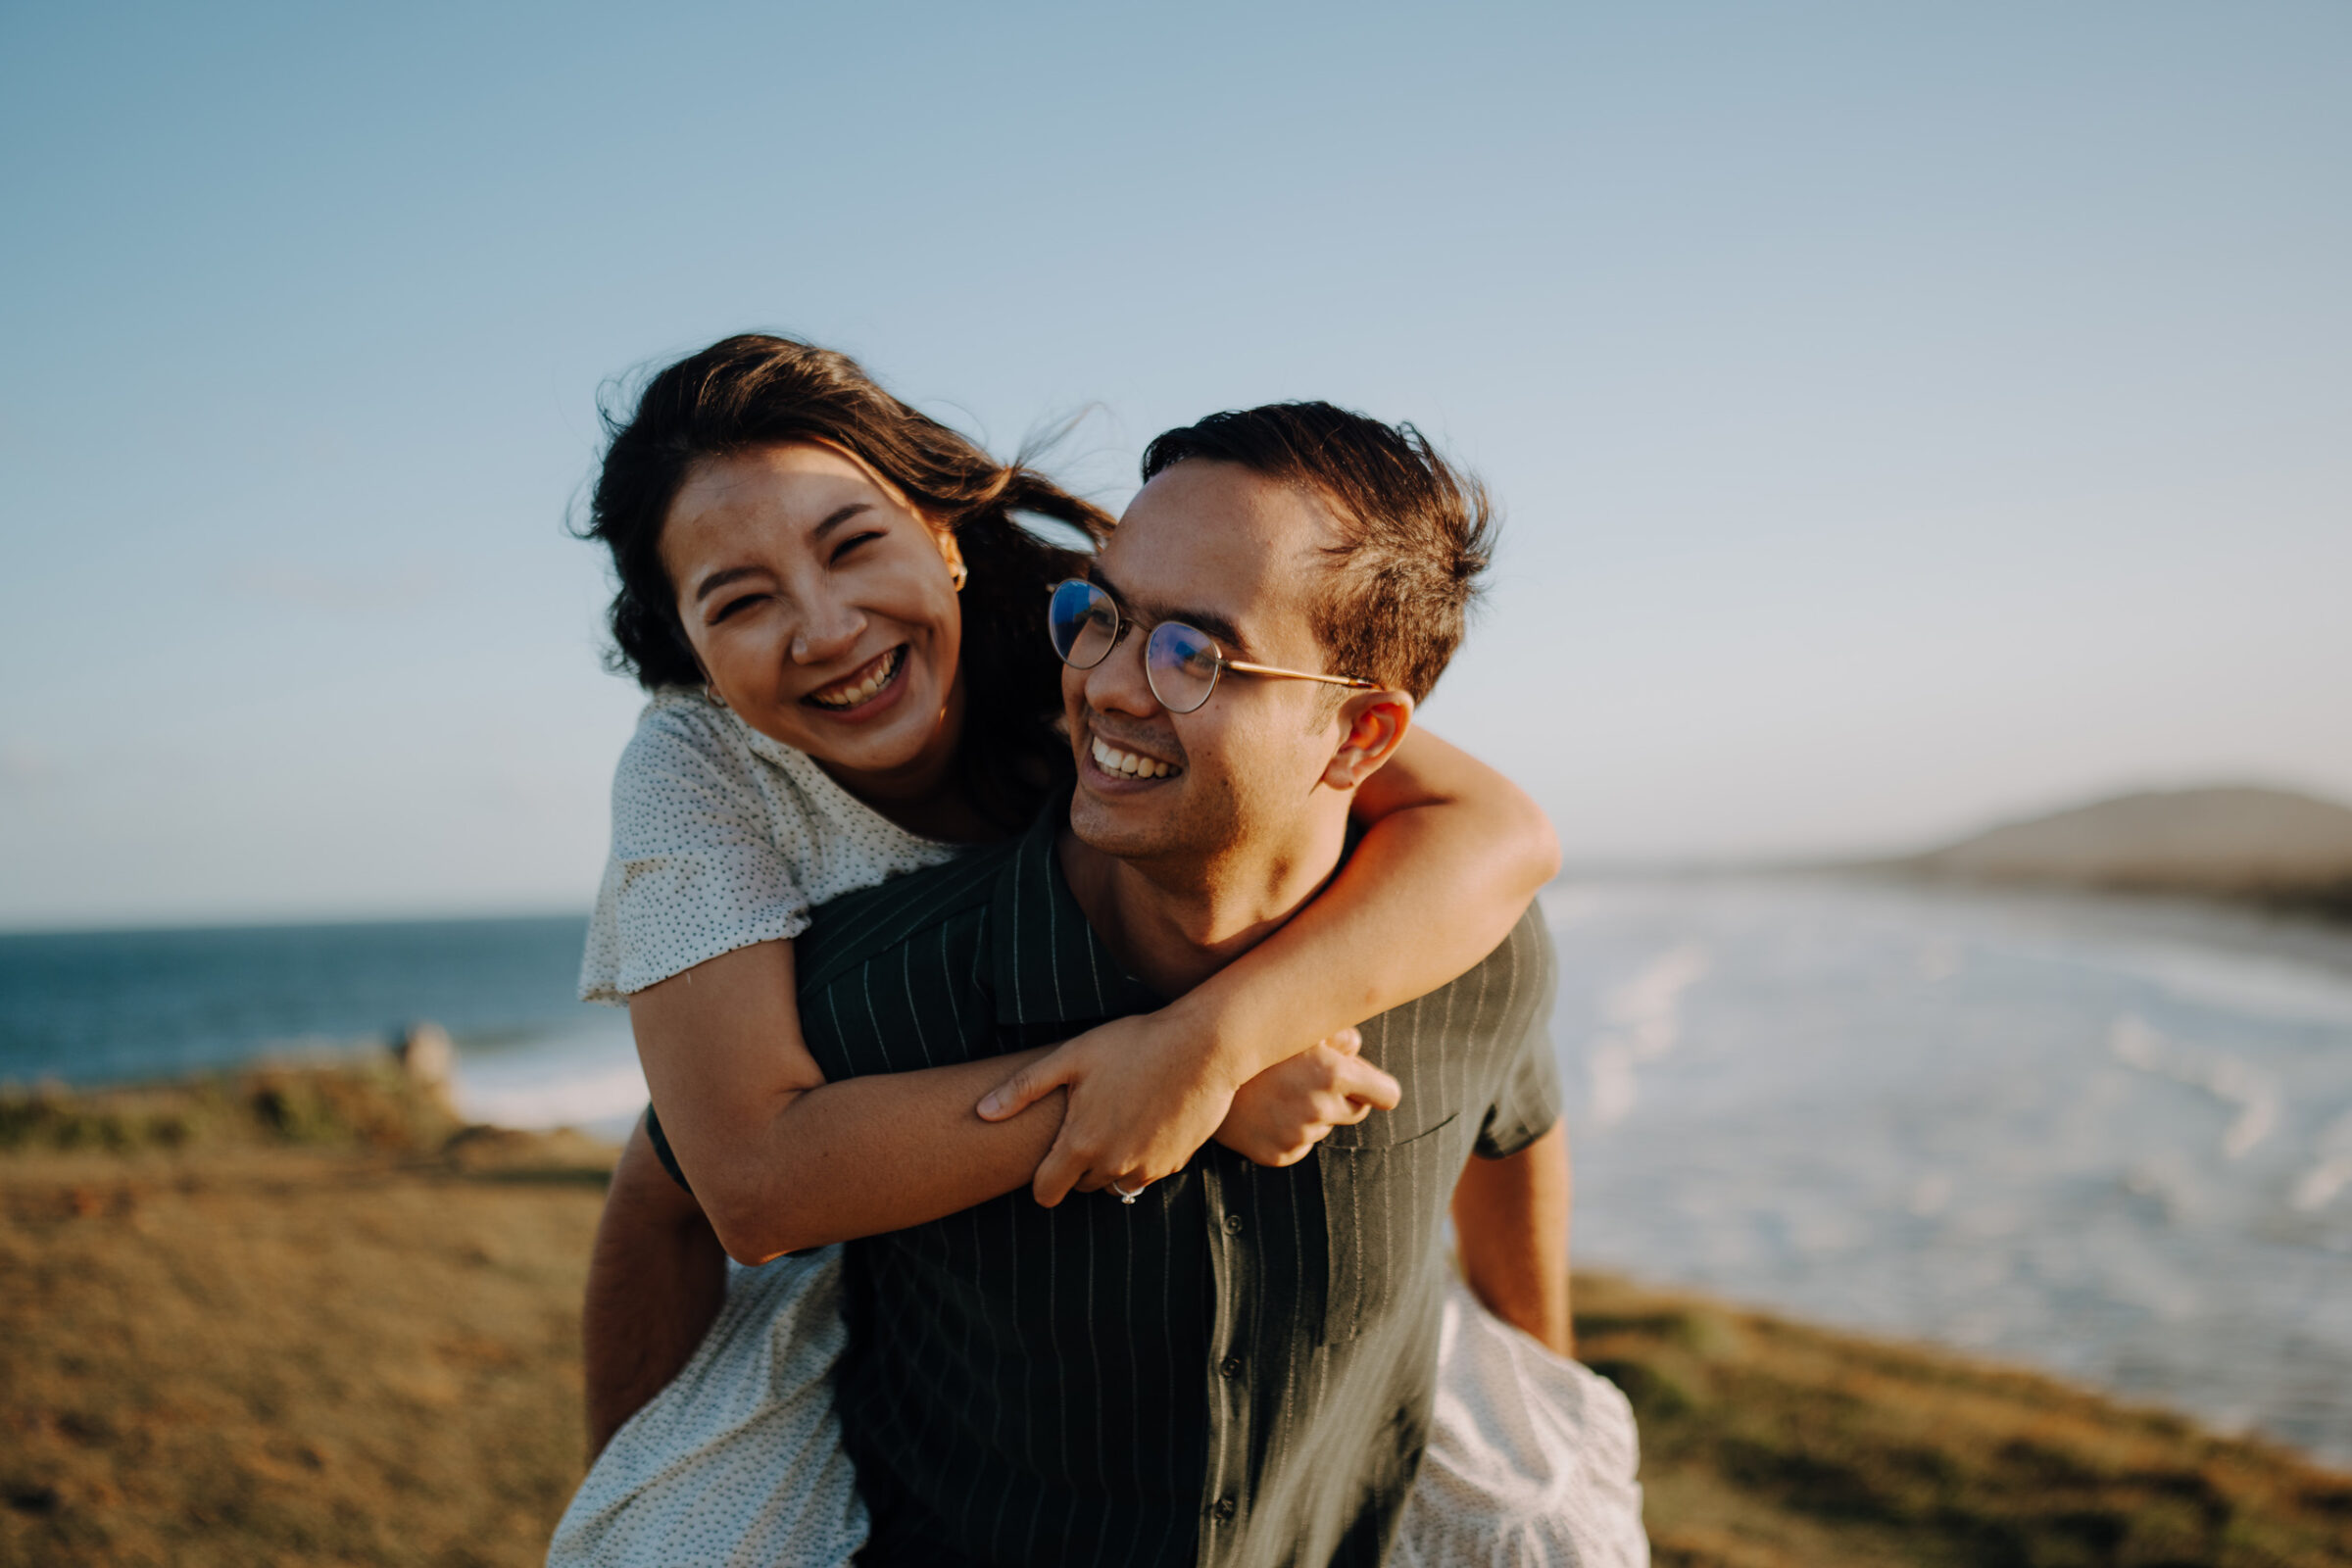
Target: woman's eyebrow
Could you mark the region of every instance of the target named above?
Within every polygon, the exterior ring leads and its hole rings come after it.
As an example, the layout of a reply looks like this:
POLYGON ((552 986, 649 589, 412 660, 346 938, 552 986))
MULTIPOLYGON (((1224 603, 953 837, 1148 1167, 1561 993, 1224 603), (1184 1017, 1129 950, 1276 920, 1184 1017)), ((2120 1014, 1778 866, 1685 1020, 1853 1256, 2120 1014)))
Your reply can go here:
POLYGON ((699 604, 716 590, 740 579, 757 574, 761 568, 749 565, 741 565, 714 571, 702 579, 695 592, 695 602, 699 604))
POLYGON ((831 532, 857 515, 874 510, 871 502, 859 501, 847 504, 833 512, 817 524, 811 533, 811 540, 821 543, 831 532))
MULTIPOLYGON (((830 533, 857 516, 873 510, 872 502, 857 501, 840 507, 816 524, 809 535, 813 541, 822 542, 830 533)), ((750 565, 740 565, 715 571, 702 579, 695 592, 695 602, 699 603, 720 588, 745 577, 757 574, 761 568, 750 565)))

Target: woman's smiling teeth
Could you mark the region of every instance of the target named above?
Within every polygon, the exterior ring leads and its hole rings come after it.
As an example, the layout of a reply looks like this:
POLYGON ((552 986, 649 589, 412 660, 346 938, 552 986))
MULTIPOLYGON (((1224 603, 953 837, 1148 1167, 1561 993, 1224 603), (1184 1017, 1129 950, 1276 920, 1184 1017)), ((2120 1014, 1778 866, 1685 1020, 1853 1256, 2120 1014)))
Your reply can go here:
POLYGON ((1109 746, 1098 736, 1092 740, 1092 755, 1096 764, 1106 772, 1140 778, 1152 778, 1171 776, 1179 770, 1175 765, 1131 754, 1109 746))
POLYGON ((879 693, 898 673, 904 662, 907 650, 904 644, 875 660, 860 671, 844 681, 808 694, 805 700, 819 707, 834 710, 847 710, 860 705, 879 693))

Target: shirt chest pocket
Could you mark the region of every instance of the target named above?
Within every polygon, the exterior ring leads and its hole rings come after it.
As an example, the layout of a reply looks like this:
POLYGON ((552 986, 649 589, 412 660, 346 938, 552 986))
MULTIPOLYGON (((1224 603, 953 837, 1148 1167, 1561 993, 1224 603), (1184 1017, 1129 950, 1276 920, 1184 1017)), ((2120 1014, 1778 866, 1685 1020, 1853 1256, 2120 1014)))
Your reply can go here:
MULTIPOLYGON (((1326 1289, 1323 1340, 1328 1345, 1353 1340, 1386 1317, 1436 1248, 1464 1156, 1457 1112, 1399 1140, 1340 1142, 1337 1132, 1318 1149, 1326 1226, 1326 1289)), ((1341 1132, 1359 1132, 1377 1117, 1341 1132)))

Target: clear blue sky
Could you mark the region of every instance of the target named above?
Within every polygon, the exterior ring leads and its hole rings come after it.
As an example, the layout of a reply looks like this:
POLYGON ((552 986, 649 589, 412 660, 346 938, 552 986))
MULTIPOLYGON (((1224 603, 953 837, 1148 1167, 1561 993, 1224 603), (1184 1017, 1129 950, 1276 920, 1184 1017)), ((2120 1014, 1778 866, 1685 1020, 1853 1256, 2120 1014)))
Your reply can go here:
POLYGON ((0 926, 585 907, 603 856, 607 782, 637 699, 598 667, 601 564, 562 526, 594 462, 600 383, 740 327, 783 327, 855 351, 903 394, 1007 448, 1050 417, 1095 403, 1072 466, 1115 502, 1148 436, 1214 408, 1309 395, 1422 423, 1492 480, 1510 512, 1498 591, 1429 715, 1539 793, 1576 859, 1769 855, 1901 845, 2126 785, 2253 778, 2352 795, 2352 7, 2319 4, 939 7, 10 7, 0 15, 0 926))

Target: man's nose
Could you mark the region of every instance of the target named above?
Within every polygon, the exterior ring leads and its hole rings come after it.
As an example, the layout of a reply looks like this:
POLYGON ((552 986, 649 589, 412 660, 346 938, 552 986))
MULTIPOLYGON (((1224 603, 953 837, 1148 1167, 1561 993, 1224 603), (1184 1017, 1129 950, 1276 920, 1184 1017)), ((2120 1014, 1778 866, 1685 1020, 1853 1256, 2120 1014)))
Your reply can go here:
POLYGON ((802 599, 807 613, 792 642, 791 657, 797 664, 822 663, 842 657, 854 650, 867 623, 864 613, 852 605, 831 596, 820 595, 802 599))
POLYGON ((1091 709, 1141 717, 1156 716, 1161 707, 1151 689, 1144 664, 1144 637, 1131 627, 1108 656, 1086 673, 1086 698, 1091 709))

